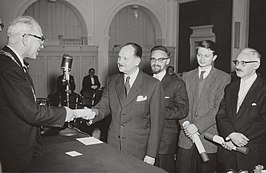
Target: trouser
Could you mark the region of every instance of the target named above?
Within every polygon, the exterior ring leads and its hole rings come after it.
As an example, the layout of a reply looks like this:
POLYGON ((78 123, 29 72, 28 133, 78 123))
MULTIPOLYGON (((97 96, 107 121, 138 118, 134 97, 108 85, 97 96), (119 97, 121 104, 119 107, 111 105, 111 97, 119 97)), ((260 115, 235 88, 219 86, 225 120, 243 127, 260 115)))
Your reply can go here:
POLYGON ((191 147, 193 148, 187 149, 179 148, 179 150, 177 154, 176 167, 177 173, 213 173, 217 171, 217 154, 215 153, 208 153, 208 156, 210 160, 204 164, 195 146, 191 147))

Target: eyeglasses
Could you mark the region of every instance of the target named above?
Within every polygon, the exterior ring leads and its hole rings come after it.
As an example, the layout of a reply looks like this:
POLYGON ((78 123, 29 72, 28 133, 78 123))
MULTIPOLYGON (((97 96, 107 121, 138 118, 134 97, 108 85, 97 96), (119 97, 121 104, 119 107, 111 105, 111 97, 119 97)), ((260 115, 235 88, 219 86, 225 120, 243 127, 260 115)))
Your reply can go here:
POLYGON ((259 61, 243 61, 233 60, 234 65, 236 66, 240 64, 241 64, 241 66, 245 67, 247 63, 252 63, 257 62, 259 61))
POLYGON ((41 37, 33 34, 24 34, 23 37, 27 35, 30 36, 34 37, 42 41, 43 43, 45 40, 45 39, 42 35, 41 37))
POLYGON ((154 63, 157 61, 160 63, 164 62, 162 61, 169 59, 167 58, 157 58, 159 59, 154 58, 150 58, 150 60, 153 64, 154 63))

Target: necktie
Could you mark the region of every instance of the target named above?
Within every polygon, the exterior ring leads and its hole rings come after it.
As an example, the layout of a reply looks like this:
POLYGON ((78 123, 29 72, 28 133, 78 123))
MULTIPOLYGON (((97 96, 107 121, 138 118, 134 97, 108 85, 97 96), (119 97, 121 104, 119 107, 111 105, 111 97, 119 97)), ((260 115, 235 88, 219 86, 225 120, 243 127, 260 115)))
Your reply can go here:
POLYGON ((200 76, 200 80, 201 80, 205 79, 203 77, 203 74, 207 71, 201 71, 200 76))
POLYGON ((126 96, 129 92, 130 88, 130 84, 129 83, 130 77, 128 75, 126 78, 125 86, 126 92, 126 96))

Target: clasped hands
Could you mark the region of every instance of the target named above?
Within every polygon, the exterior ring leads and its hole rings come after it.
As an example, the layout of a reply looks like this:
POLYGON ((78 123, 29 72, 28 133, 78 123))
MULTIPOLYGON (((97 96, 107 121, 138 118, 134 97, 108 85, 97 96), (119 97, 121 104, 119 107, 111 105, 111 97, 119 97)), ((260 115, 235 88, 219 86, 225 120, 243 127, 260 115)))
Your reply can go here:
POLYGON ((234 133, 231 133, 228 137, 230 140, 223 143, 222 146, 226 149, 231 151, 232 150, 237 147, 242 147, 248 144, 249 140, 244 134, 236 132, 232 132, 234 133))
POLYGON ((85 109, 77 109, 73 110, 75 118, 81 118, 87 120, 91 120, 95 117, 96 113, 90 109, 86 107, 83 108, 85 109))

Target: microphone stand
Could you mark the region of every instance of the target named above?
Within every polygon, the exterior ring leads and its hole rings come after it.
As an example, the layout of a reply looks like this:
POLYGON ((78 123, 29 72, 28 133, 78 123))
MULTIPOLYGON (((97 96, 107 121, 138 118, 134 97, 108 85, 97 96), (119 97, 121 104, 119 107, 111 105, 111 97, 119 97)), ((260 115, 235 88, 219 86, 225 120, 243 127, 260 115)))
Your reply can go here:
MULTIPOLYGON (((66 81, 66 101, 67 107, 71 108, 70 107, 70 91, 71 93, 70 86, 70 72, 69 74, 70 69, 68 67, 68 62, 66 62, 66 65, 64 67, 64 77, 66 81)), ((73 128, 71 122, 67 122, 67 128, 64 129, 60 131, 60 134, 63 136, 72 136, 77 135, 77 131, 73 128)))

